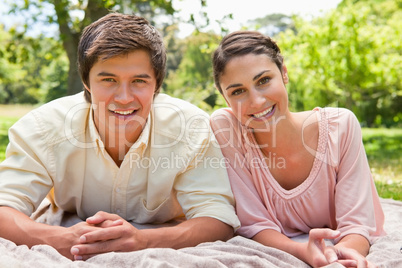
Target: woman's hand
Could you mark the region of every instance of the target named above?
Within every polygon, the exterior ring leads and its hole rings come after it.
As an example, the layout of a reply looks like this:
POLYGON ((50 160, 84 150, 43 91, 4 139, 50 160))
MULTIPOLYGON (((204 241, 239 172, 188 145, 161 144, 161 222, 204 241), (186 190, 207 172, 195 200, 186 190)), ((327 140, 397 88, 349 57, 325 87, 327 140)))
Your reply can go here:
POLYGON ((328 247, 325 243, 325 239, 334 239, 340 236, 340 232, 325 228, 321 229, 312 229, 309 233, 309 239, 306 245, 305 255, 304 259, 311 265, 314 267, 321 267, 337 261, 338 261, 338 257, 336 253, 332 247, 328 247))
POLYGON ((345 246, 346 243, 339 243, 334 246, 327 246, 324 239, 334 239, 340 236, 340 232, 329 229, 312 229, 309 234, 309 240, 307 244, 307 259, 310 265, 314 267, 321 267, 332 263, 337 262, 341 264, 346 267, 371 268, 375 267, 374 265, 368 262, 364 256, 355 249, 345 246))
MULTIPOLYGON (((349 234, 344 237, 334 246, 334 250, 336 251, 339 261, 342 265, 346 260, 352 261, 351 260, 355 261, 356 265, 352 267, 370 267, 368 268, 376 267, 375 265, 367 261, 365 257, 369 252, 370 244, 366 238, 358 234, 349 234)), ((351 265, 343 264, 346 266, 353 266, 351 265)))

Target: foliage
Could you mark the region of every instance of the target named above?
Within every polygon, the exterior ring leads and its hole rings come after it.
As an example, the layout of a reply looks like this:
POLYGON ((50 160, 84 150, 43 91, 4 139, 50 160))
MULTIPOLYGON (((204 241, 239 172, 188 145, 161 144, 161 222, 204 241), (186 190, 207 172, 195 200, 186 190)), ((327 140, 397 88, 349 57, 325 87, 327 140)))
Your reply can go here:
POLYGON ((58 42, 52 38, 46 37, 42 35, 35 37, 36 38, 17 33, 13 27, 8 33, 0 28, 0 38, 1 46, 0 51, 1 55, 0 62, 0 103, 34 103, 50 99, 46 97, 48 93, 52 94, 53 89, 58 91, 55 97, 66 95, 66 75, 67 71, 65 67, 66 61, 64 51, 58 42))
POLYGON ((67 88, 67 94, 70 95, 81 91, 83 88, 76 64, 77 60, 77 50, 80 34, 86 26, 107 14, 111 11, 118 11, 122 13, 139 13, 153 23, 153 19, 159 15, 172 15, 175 11, 172 6, 171 0, 150 0, 146 1, 142 0, 79 0, 75 1, 65 0, 30 0, 18 1, 12 3, 11 12, 22 15, 27 13, 31 15, 27 19, 25 26, 25 30, 29 29, 30 25, 35 25, 35 21, 41 20, 43 24, 57 24, 59 31, 59 41, 60 39, 67 55, 69 65, 68 69, 67 88), (54 12, 49 12, 52 8, 54 12))
POLYGON ((170 72, 165 82, 165 86, 164 91, 169 94, 186 100, 196 105, 205 110, 210 111, 217 107, 221 107, 224 103, 223 99, 217 95, 214 86, 211 61, 213 52, 216 48, 220 38, 215 33, 207 33, 195 32, 184 40, 178 45, 183 56, 177 70, 170 72))
POLYGON ((346 2, 335 10, 310 22, 294 17, 296 31, 288 30, 276 37, 283 51, 290 76, 289 93, 290 102, 294 110, 305 110, 320 106, 334 105, 349 108, 368 126, 381 125, 390 126, 402 121, 402 45, 400 41, 402 25, 402 7, 397 3, 401 0, 387 0, 375 5, 372 1, 362 1, 352 4, 346 2))
MULTIPOLYGON (((400 41, 402 25, 402 0, 344 0, 337 8, 310 21, 297 17, 290 18, 280 14, 269 14, 250 23, 250 29, 257 29, 265 33, 283 31, 274 37, 278 42, 284 55, 290 78, 288 88, 291 107, 294 111, 311 109, 317 106, 340 106, 348 108, 354 112, 364 126, 402 126, 402 45, 400 41)), ((79 34, 83 27, 105 13, 107 9, 128 13, 137 12, 153 21, 161 30, 165 38, 168 54, 167 76, 163 87, 165 92, 192 102, 209 112, 226 104, 214 88, 212 79, 211 54, 221 39, 215 33, 202 33, 203 25, 191 18, 197 29, 194 34, 185 39, 177 39, 178 27, 174 18, 175 11, 171 5, 171 0, 96 0, 92 1, 42 0, 15 0, 13 10, 18 14, 30 9, 30 13, 23 13, 27 19, 26 30, 37 20, 50 24, 58 25, 60 34, 52 39, 42 36, 30 37, 23 32, 12 29, 10 34, 0 28, 0 103, 31 102, 42 102, 67 94, 71 94, 82 89, 78 75, 74 74, 76 49, 79 34)), ((222 18, 221 25, 232 17, 229 15, 222 18)), ((202 8, 206 5, 206 0, 200 0, 202 8)), ((207 14, 201 11, 206 19, 204 24, 208 24, 207 14)))
POLYGON ((251 21, 251 25, 248 29, 252 29, 254 28, 264 34, 271 36, 289 29, 295 30, 294 27, 294 23, 291 17, 283 14, 277 13, 272 13, 274 14, 269 14, 262 18, 258 18, 254 20, 251 21))

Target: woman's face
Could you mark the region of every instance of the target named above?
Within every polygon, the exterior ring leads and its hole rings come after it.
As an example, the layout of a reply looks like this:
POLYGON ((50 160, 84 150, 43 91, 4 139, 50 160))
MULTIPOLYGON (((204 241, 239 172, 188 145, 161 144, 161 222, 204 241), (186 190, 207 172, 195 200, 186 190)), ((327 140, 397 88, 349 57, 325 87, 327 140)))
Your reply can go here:
POLYGON ((222 89, 223 95, 227 103, 232 109, 237 119, 245 126, 258 129, 266 128, 280 120, 288 113, 288 98, 285 85, 288 81, 287 70, 284 65, 282 73, 275 63, 267 56, 263 54, 258 55, 254 54, 247 54, 232 59, 228 62, 220 79, 220 85, 222 89))

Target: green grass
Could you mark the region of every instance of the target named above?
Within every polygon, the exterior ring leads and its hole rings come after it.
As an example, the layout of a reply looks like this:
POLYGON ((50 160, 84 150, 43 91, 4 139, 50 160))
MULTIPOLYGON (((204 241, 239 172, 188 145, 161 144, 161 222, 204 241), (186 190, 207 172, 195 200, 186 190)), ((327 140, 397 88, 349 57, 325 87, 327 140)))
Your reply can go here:
POLYGON ((7 145, 9 141, 8 136, 8 130, 18 119, 19 118, 11 117, 0 116, 0 162, 4 160, 5 158, 5 152, 7 145))
MULTIPOLYGON (((376 129, 362 128, 363 140, 369 162, 379 195, 384 198, 391 198, 397 200, 402 200, 402 129, 376 129)), ((0 162, 4 160, 5 156, 5 150, 8 143, 8 137, 7 132, 9 127, 17 121, 21 113, 10 113, 8 108, 6 115, 0 106, 0 162)))
POLYGON ((374 129, 362 128, 363 140, 367 156, 379 195, 385 198, 392 198, 396 200, 402 200, 402 129, 388 129, 382 128, 378 129, 374 129))

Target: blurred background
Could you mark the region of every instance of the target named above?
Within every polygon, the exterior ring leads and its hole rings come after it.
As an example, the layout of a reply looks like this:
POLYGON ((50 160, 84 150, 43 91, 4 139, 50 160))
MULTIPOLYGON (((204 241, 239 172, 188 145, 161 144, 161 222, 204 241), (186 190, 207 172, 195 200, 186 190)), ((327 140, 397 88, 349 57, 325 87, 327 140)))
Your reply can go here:
POLYGON ((212 72, 211 55, 223 36, 232 31, 242 29, 257 30, 271 36, 280 46, 288 69, 290 81, 288 88, 291 111, 307 110, 319 106, 347 107, 357 115, 363 129, 363 139, 373 173, 379 187, 385 187, 391 197, 402 200, 402 43, 402 0, 288 0, 274 1, 250 0, 244 1, 228 0, 17 0, 5 0, 0 3, 0 161, 4 159, 4 150, 8 141, 7 130, 19 117, 36 106, 56 98, 77 93, 83 89, 76 67, 76 51, 79 38, 84 27, 111 11, 141 15, 158 28, 164 37, 168 53, 167 74, 162 91, 193 103, 208 112, 227 105, 214 87, 212 72))

